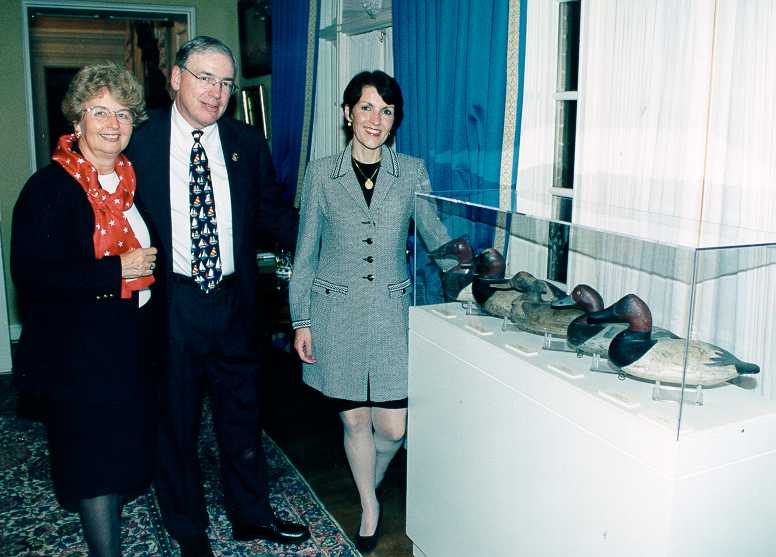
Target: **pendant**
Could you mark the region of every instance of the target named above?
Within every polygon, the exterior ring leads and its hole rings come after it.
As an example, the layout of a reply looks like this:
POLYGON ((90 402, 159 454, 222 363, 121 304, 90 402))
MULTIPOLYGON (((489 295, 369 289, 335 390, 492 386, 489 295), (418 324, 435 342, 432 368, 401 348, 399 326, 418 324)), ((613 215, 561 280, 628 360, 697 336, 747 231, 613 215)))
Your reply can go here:
POLYGON ((366 190, 372 190, 374 186, 374 184, 371 179, 366 179, 364 186, 366 190))

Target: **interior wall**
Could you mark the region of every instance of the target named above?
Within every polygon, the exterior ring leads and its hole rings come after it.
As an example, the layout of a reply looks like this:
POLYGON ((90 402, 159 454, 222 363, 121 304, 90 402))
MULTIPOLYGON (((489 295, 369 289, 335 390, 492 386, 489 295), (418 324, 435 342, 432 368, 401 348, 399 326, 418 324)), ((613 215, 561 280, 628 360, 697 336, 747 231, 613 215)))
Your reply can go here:
MULTIPOLYGON (((4 262, 8 315, 13 338, 18 335, 19 323, 15 291, 9 274, 9 247, 12 210, 21 188, 32 173, 32 155, 29 148, 29 121, 23 52, 23 27, 22 0, 0 0, 0 20, 4 22, 3 31, 0 35, 0 51, 4 56, 4 79, 0 80, 0 94, 4 100, 0 109, 0 119, 3 123, 4 132, 0 135, 0 164, 4 170, 0 185, 0 233, 4 262)), ((193 33, 210 35, 221 39, 233 49, 239 64, 240 55, 237 10, 237 2, 214 2, 210 0, 153 0, 152 5, 190 7, 195 8, 196 28, 193 33)), ((135 0, 122 0, 121 5, 143 5, 148 3, 135 0)), ((104 5, 108 7, 118 3, 105 0, 104 5)))

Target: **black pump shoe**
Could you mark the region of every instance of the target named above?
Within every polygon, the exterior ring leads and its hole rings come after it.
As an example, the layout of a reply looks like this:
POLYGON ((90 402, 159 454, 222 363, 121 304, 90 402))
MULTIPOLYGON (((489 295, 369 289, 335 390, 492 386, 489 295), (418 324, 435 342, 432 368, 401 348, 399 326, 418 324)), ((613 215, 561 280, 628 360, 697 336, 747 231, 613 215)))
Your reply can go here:
POLYGON ((377 525, 373 534, 369 536, 361 536, 358 530, 357 530, 355 538, 355 543, 357 550, 363 554, 371 552, 376 548, 381 531, 383 514, 383 508, 381 504, 379 511, 377 525))

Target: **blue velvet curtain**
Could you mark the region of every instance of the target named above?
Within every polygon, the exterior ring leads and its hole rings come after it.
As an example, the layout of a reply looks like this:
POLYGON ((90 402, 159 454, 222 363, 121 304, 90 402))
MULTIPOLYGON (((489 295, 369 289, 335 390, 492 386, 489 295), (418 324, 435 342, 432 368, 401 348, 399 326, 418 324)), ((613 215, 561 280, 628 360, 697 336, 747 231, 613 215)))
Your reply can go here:
POLYGON ((498 188, 504 120, 507 42, 509 3, 504 0, 393 0, 393 11, 395 73, 405 96, 405 121, 397 136, 399 151, 424 158, 435 190, 498 188))
MULTIPOLYGON (((509 5, 508 0, 393 0, 394 61, 396 77, 402 88, 405 101, 405 118, 397 136, 398 151, 425 159, 434 191, 467 190, 466 199, 497 207, 504 123, 509 5)), ((418 249, 416 284, 416 303, 433 303, 441 301, 438 268, 424 256, 424 250, 418 249)), ((471 227, 467 218, 493 221, 493 212, 460 219, 461 229, 449 225, 451 234, 467 233, 476 249, 492 246, 494 225, 471 227)))
POLYGON ((315 93, 315 70, 317 55, 319 0, 284 0, 280 2, 273 2, 272 11, 272 80, 271 85, 272 97, 272 156, 278 180, 282 187, 287 201, 293 199, 298 186, 303 178, 305 167, 308 159, 312 126, 312 105, 315 93))

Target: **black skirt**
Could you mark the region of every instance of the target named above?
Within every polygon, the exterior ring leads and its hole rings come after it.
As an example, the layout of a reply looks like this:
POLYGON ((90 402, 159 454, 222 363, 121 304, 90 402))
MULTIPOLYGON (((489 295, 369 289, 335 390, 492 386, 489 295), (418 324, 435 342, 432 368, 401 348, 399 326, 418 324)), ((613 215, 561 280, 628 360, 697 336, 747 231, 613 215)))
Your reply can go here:
POLYGON ((369 384, 367 386, 367 400, 363 401, 356 401, 347 399, 343 399, 322 395, 326 400, 328 405, 337 413, 363 407, 391 409, 406 409, 408 406, 408 398, 376 402, 371 400, 371 392, 369 384))
POLYGON ((49 401, 46 416, 49 451, 54 488, 59 503, 66 509, 74 512, 78 510, 78 500, 114 493, 130 498, 142 494, 149 486, 153 472, 156 436, 156 419, 155 406, 150 396, 138 400, 99 404, 81 404, 69 402, 49 401))

